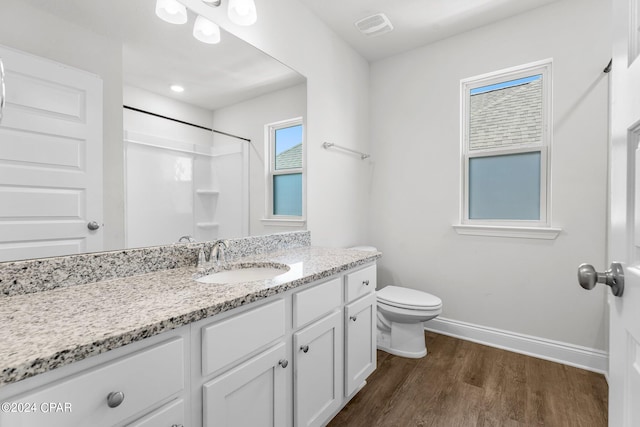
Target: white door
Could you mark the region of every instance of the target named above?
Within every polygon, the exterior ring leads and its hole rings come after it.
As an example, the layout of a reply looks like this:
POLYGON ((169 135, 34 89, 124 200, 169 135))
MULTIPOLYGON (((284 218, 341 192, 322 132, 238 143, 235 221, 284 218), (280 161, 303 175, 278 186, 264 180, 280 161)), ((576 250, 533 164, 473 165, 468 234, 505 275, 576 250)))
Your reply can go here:
POLYGON ((4 63, 6 90, 6 102, 0 127, 0 261, 72 254, 102 249, 102 229, 89 230, 88 223, 94 220, 98 226, 102 224, 102 80, 97 76, 38 57, 0 46, 0 57, 4 63))
POLYGON ((610 160, 610 216, 608 250, 609 260, 621 262, 624 268, 625 291, 620 298, 609 294, 610 325, 609 406, 609 425, 626 427, 640 426, 640 152, 639 148, 640 134, 640 61, 637 57, 640 47, 639 18, 639 0, 613 0, 613 26, 614 30, 613 63, 611 82, 611 137, 610 160))

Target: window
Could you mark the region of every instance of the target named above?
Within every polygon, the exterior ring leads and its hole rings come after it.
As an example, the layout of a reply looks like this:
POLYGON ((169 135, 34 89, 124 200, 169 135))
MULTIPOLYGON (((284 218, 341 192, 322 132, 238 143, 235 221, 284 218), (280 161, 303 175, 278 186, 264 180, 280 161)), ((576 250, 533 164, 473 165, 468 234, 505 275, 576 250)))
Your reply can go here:
POLYGON ((462 224, 484 227, 485 230, 491 227, 550 227, 549 179, 550 175, 549 162, 551 135, 551 60, 540 62, 467 79, 461 81, 462 113, 462 169, 463 179, 461 219, 462 224))
POLYGON ((301 118, 297 118, 267 125, 267 132, 269 159, 267 170, 267 184, 268 188, 267 195, 267 217, 272 219, 301 220, 304 216, 304 184, 303 127, 301 118))

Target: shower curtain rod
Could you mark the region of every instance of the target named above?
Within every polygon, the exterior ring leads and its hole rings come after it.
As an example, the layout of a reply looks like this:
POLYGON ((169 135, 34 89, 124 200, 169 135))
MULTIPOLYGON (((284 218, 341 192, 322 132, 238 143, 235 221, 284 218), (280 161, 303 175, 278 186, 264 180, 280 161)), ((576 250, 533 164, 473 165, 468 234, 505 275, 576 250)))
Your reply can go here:
POLYGON ((236 135, 221 131, 195 124, 162 115, 144 110, 129 106, 123 104, 123 108, 126 109, 164 119, 191 126, 208 131, 239 139, 250 143, 251 139, 246 138, 242 137, 236 135))

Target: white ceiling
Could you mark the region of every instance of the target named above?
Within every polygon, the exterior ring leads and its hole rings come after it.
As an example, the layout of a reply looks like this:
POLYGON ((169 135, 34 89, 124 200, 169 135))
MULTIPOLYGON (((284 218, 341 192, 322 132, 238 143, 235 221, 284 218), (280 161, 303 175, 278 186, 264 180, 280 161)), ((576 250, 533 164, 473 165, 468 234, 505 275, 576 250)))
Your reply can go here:
POLYGON ((507 18, 558 0, 299 0, 305 4, 336 33, 364 57, 370 61, 381 59, 412 49, 507 18), (369 37, 360 33, 353 23, 363 18, 381 12, 386 14, 394 27, 393 31, 377 36, 369 37))
POLYGON ((223 30, 221 43, 216 45, 203 44, 191 36, 195 15, 189 12, 189 23, 182 25, 168 24, 155 16, 155 0, 109 0, 105 1, 69 0, 24 0, 33 6, 97 33, 121 42, 123 50, 123 77, 125 84, 137 87, 211 110, 304 82, 304 77, 261 51, 223 30), (185 87, 185 92, 177 94, 169 90, 169 85, 176 83, 185 87))

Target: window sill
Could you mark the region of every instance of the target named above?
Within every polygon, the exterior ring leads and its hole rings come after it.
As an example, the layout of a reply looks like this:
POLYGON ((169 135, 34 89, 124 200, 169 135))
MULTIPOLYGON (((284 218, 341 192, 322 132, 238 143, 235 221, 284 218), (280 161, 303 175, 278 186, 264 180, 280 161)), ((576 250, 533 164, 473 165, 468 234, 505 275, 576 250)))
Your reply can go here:
POLYGON ((298 227, 300 228, 306 225, 306 219, 292 219, 270 218, 262 218, 261 221, 264 226, 283 227, 298 227))
POLYGON ((502 226, 486 225, 476 225, 460 224, 453 226, 457 233, 461 235, 487 236, 496 237, 519 238, 537 239, 552 240, 556 239, 562 230, 561 228, 543 227, 502 226))

